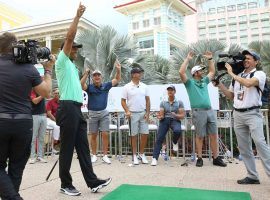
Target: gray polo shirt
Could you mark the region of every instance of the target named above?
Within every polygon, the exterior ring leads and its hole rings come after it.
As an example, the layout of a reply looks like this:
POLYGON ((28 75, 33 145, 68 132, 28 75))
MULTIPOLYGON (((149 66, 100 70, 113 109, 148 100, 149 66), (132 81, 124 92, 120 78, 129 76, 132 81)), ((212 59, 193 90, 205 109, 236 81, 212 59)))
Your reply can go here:
POLYGON ((171 114, 173 112, 175 112, 177 115, 179 108, 183 108, 184 110, 184 106, 182 101, 178 100, 175 99, 173 103, 171 105, 170 102, 168 100, 164 101, 163 100, 160 104, 160 108, 163 108, 164 110, 164 117, 173 118, 171 114))

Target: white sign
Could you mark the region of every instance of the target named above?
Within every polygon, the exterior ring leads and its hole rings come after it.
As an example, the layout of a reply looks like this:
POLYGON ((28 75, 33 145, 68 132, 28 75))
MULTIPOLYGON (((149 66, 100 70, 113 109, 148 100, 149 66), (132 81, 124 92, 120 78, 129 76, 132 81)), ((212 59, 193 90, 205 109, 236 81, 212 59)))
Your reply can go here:
POLYGON ((81 110, 84 114, 85 111, 87 114, 88 110, 88 96, 87 92, 83 91, 83 105, 81 106, 81 110))
MULTIPOLYGON (((166 87, 167 89, 168 84, 166 85, 148 85, 150 93, 151 110, 154 111, 159 111, 160 107, 160 103, 161 101, 166 99, 167 97, 167 92, 166 87)), ((124 87, 114 87, 110 90, 108 98, 107 110, 110 112, 122 112, 124 111, 121 105, 122 89, 124 87)), ((186 90, 184 84, 174 84, 174 85, 176 89, 176 99, 181 100, 184 104, 185 110, 190 110, 190 104, 188 95, 186 90)), ((219 96, 218 89, 212 85, 212 83, 208 84, 208 89, 212 108, 215 110, 219 110, 219 96)))

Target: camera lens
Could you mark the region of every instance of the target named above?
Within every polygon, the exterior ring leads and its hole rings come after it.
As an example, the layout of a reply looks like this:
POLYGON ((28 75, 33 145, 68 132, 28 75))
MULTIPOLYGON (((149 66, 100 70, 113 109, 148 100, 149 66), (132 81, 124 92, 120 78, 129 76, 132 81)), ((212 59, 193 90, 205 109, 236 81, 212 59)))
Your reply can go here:
POLYGON ((41 47, 36 49, 37 51, 37 57, 40 59, 49 59, 49 57, 51 53, 49 48, 45 47, 41 47))

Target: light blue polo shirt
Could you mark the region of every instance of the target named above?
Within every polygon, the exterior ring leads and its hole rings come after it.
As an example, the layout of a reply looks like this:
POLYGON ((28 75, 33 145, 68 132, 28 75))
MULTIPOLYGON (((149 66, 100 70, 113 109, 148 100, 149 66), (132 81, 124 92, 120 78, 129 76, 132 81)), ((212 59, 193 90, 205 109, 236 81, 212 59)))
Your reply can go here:
POLYGON ((56 63, 56 69, 55 67, 57 82, 58 80, 58 85, 60 96, 60 100, 70 100, 75 101, 81 103, 83 102, 82 88, 80 82, 79 75, 79 71, 75 65, 64 52, 65 51, 61 51, 58 56, 56 63))

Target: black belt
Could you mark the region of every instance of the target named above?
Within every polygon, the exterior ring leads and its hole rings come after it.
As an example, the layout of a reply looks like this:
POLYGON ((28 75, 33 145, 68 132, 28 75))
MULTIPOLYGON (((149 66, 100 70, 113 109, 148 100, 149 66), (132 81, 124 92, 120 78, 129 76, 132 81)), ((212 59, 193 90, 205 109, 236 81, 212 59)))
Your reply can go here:
POLYGON ((211 107, 209 108, 192 108, 192 110, 197 111, 205 111, 213 109, 211 107))
POLYGON ((14 114, 0 113, 0 119, 32 119, 32 115, 30 114, 14 114))
POLYGON ((240 109, 234 108, 234 110, 240 112, 244 112, 249 111, 254 109, 258 109, 262 106, 252 106, 254 107, 246 108, 242 108, 240 109))
POLYGON ((83 104, 75 101, 69 100, 60 100, 60 103, 70 103, 78 106, 82 106, 83 104))

